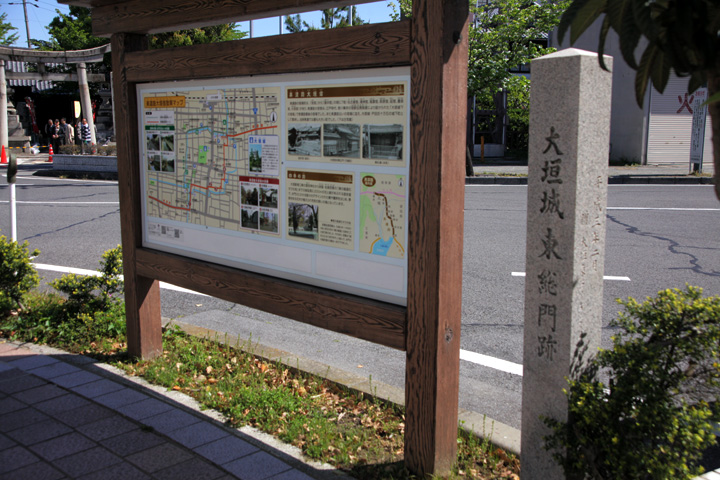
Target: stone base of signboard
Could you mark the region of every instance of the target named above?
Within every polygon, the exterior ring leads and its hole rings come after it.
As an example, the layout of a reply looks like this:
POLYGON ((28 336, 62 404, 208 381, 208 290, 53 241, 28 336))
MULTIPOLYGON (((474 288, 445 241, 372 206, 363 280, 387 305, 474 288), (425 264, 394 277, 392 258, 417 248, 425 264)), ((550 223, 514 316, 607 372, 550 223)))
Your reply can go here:
POLYGON ((109 173, 117 173, 117 156, 83 155, 61 155, 57 154, 53 156, 53 169, 57 171, 63 171, 109 173))

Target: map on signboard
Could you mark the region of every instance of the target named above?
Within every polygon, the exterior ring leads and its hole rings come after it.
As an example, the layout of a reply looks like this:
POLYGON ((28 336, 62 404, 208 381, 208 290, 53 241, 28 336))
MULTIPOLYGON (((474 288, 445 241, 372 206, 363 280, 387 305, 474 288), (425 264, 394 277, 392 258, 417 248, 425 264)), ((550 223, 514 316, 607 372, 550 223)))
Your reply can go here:
POLYGON ((143 96, 146 167, 146 211, 150 217, 230 230, 250 230, 265 234, 278 234, 278 190, 280 165, 279 134, 280 88, 276 87, 230 88, 147 93, 143 96))
POLYGON ((406 193, 406 177, 402 175, 367 173, 361 173, 360 213, 360 251, 373 254, 396 258, 404 258, 406 249, 405 217, 406 193))

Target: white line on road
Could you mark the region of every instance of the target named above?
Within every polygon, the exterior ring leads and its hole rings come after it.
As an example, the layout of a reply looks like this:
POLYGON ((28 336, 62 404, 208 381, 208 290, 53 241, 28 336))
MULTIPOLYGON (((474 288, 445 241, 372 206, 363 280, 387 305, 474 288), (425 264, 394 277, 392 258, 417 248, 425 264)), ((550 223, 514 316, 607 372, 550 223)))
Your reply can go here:
POLYGON ((491 368, 516 375, 523 376, 523 366, 519 364, 481 354, 461 349, 460 352, 460 359, 491 368))
MULTIPOLYGON (((25 204, 48 205, 119 205, 119 202, 83 202, 61 201, 16 201, 15 204, 25 204)), ((9 201, 0 201, 0 203, 4 204, 9 203, 9 201)))
MULTIPOLYGON (((624 276, 606 276, 608 275, 604 276, 604 280, 613 281, 631 281, 630 277, 624 276)), ((511 272, 511 275, 517 277, 524 277, 526 276, 526 272, 511 272)))
POLYGON ((664 207, 607 207, 607 210, 647 210, 670 211, 720 211, 720 208, 686 208, 664 207))
MULTIPOLYGON (((37 269, 57 272, 67 274, 73 274, 87 276, 101 276, 100 272, 92 270, 82 269, 70 267, 60 266, 45 264, 38 264, 36 263, 32 265, 37 269)), ((160 288, 186 293, 204 296, 208 296, 208 295, 163 282, 160 282, 160 288)))
MULTIPOLYGON (((57 181, 66 182, 89 183, 112 184, 116 184, 119 183, 115 180, 103 180, 81 179, 76 179, 53 177, 45 177, 29 175, 17 175, 16 179, 31 179, 35 181, 57 181)), ((22 186, 28 186, 33 184, 22 184, 22 186)), ((6 178, 6 174, 2 176, 6 178)))

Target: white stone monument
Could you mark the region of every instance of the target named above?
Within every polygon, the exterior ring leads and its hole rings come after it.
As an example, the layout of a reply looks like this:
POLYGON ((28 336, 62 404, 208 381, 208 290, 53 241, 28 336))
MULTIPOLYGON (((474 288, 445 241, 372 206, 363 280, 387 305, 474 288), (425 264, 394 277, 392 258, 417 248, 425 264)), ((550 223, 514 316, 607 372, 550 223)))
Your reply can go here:
MULTIPOLYGON (((531 64, 532 80, 531 88, 525 298, 521 460, 523 480, 550 480, 564 478, 562 470, 544 448, 543 437, 551 432, 541 420, 541 415, 565 421, 567 417, 567 401, 563 392, 577 343, 584 334, 591 353, 600 345, 604 259, 611 92, 611 73, 600 69, 596 53, 572 49, 567 49, 533 60, 531 64)), ((612 58, 605 57, 606 66, 612 68, 612 58)))

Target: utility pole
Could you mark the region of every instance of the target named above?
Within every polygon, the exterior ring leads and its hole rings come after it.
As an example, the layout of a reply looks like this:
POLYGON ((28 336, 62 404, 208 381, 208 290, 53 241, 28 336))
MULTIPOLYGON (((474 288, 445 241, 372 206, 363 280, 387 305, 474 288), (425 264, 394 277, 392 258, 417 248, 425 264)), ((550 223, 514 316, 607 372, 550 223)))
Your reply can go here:
POLYGON ((26 30, 27 42, 28 48, 31 48, 30 35, 28 18, 27 9, 27 5, 26 0, 23 0, 23 5, 25 22, 26 30))

